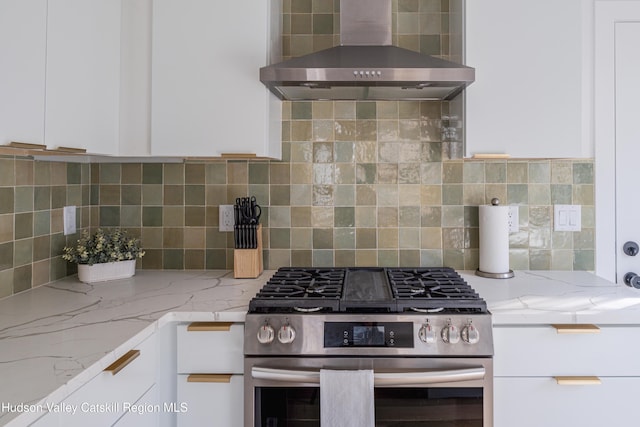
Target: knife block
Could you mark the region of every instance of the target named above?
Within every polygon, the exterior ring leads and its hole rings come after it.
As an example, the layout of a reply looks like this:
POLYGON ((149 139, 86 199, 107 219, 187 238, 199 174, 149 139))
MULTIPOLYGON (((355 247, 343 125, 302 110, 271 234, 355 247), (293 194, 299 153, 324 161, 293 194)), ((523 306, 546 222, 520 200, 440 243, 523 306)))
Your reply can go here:
POLYGON ((257 229, 257 248, 253 249, 234 249, 234 278, 257 278, 263 271, 262 240, 262 225, 260 224, 257 229))

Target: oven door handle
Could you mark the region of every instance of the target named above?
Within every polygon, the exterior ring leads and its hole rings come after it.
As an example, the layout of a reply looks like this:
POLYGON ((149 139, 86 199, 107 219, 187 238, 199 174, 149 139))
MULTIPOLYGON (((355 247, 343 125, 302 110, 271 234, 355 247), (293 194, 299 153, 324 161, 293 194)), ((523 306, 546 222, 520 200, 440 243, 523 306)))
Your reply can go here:
MULTIPOLYGON (((469 368, 446 370, 414 371, 402 372, 374 372, 374 386, 396 386, 417 385, 482 380, 485 378, 485 368, 481 366, 469 368)), ((311 384, 320 384, 320 371, 278 369, 253 366, 251 372, 252 378, 265 380, 311 384)))

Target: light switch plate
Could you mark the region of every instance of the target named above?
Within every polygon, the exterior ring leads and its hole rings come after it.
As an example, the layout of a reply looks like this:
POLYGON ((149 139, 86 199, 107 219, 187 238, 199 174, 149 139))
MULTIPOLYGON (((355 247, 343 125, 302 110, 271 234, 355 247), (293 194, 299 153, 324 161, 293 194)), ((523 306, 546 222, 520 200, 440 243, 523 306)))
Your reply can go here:
POLYGON ((63 209, 63 234, 68 235, 76 233, 76 206, 65 206, 63 209))
POLYGON ((554 205, 554 231, 581 231, 581 205, 554 205))

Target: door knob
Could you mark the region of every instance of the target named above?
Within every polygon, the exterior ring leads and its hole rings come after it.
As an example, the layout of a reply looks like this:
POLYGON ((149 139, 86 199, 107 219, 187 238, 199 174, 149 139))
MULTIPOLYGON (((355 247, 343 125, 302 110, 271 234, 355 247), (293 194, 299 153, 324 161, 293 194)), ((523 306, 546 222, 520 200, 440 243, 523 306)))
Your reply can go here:
POLYGON ((623 250, 626 255, 631 256, 635 256, 637 255, 639 251, 639 247, 637 243, 633 241, 627 241, 623 246, 623 250))
POLYGON ((633 287, 637 289, 640 289, 640 276, 633 272, 630 272, 626 273, 623 279, 625 284, 631 287, 633 287))

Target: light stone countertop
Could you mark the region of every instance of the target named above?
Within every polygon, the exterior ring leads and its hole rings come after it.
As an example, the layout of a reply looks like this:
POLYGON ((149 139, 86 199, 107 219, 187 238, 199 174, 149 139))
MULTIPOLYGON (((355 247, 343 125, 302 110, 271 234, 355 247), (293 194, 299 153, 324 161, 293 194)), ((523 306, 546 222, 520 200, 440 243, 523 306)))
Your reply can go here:
POLYGON ((487 302, 488 308, 492 312, 493 325, 570 323, 611 324, 623 324, 640 325, 640 291, 627 286, 613 283, 587 272, 575 271, 516 271, 513 279, 492 279, 482 278, 469 271, 464 271, 460 274, 487 302))
MULTIPOLYGON (((58 403, 91 379, 119 357, 169 322, 188 321, 243 321, 249 301, 274 272, 266 270, 258 279, 233 279, 232 272, 220 270, 191 272, 139 270, 133 278, 90 285, 84 284, 71 277, 0 300, 0 404, 35 404, 58 403)), ((611 283, 587 272, 518 271, 514 279, 482 279, 469 270, 460 274, 486 300, 495 325, 565 323, 640 324, 640 291, 611 283)), ((20 414, 0 409, 0 425, 21 426, 36 419, 36 414, 20 414)))

